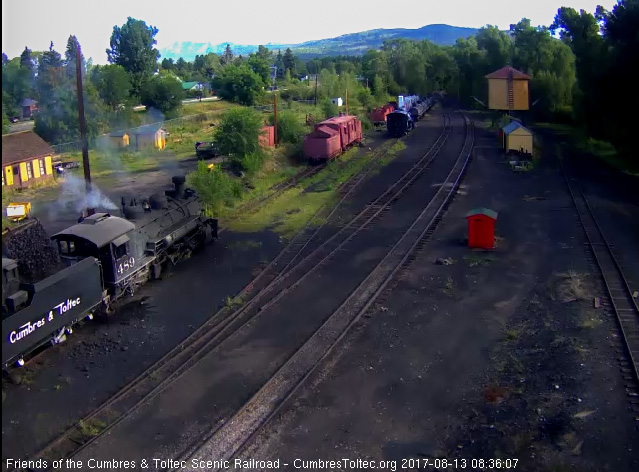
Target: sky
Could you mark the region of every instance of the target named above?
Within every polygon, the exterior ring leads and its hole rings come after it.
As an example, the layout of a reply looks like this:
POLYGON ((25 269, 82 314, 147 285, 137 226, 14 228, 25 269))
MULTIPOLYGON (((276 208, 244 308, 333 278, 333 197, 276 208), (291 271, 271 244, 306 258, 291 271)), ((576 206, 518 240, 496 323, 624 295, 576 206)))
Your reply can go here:
POLYGON ((399 2, 384 0, 352 0, 348 2, 314 2, 310 0, 189 0, 184 2, 160 0, 110 0, 106 2, 91 0, 2 0, 2 50, 10 58, 18 56, 26 46, 33 50, 47 50, 52 40, 56 50, 63 55, 69 35, 75 35, 81 44, 84 56, 93 59, 94 64, 105 64, 111 34, 114 26, 122 26, 130 16, 158 28, 156 48, 167 47, 178 41, 245 44, 294 43, 326 38, 377 28, 417 28, 430 24, 444 23, 455 26, 480 27, 490 23, 504 29, 525 17, 530 19, 533 25, 550 25, 561 5, 594 13, 598 3, 610 10, 617 2, 613 0, 406 0, 399 2))

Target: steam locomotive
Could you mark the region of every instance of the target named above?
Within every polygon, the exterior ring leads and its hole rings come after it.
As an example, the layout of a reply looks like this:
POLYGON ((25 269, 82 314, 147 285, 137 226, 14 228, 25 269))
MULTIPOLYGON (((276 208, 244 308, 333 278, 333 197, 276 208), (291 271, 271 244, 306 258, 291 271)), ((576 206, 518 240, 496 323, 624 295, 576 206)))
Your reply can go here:
POLYGON ((193 190, 184 187, 185 177, 173 177, 174 189, 142 199, 122 200, 122 217, 104 213, 97 213, 81 218, 78 223, 51 237, 65 266, 62 270, 36 283, 23 283, 20 279, 17 260, 2 258, 3 281, 2 329, 3 337, 2 353, 3 369, 14 363, 24 365, 23 356, 48 342, 55 344, 63 341, 78 321, 84 318, 91 318, 97 310, 112 311, 114 302, 126 294, 131 294, 146 281, 159 278, 168 265, 190 255, 194 250, 217 237, 218 220, 204 216, 202 203, 193 190))

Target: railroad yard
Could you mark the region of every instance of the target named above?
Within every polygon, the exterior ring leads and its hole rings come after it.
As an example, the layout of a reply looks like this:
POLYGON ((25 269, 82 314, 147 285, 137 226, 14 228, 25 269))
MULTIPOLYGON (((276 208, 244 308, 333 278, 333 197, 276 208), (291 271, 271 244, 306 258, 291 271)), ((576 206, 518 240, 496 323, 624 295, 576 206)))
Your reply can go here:
MULTIPOLYGON (((498 467, 471 460, 508 460, 509 468, 528 471, 639 471, 639 395, 628 350, 636 354, 639 277, 639 192, 631 180, 619 186, 616 173, 574 153, 565 137, 551 132, 542 133, 541 154, 529 172, 513 172, 498 147, 496 135, 482 114, 465 113, 448 101, 425 117, 403 141, 405 148, 389 158, 388 153, 397 140, 377 135, 352 152, 367 163, 341 185, 338 198, 322 208, 298 234, 287 240, 273 231, 239 232, 221 222, 221 239, 174 268, 164 280, 144 286, 114 314, 83 325, 63 344, 49 349, 3 379, 3 471, 9 458, 72 458, 77 461, 133 461, 135 470, 194 470, 191 459, 281 461, 280 469, 295 470, 294 459, 396 461, 397 467, 412 470, 449 470, 445 464, 465 460, 472 471, 498 467), (481 206, 497 212, 495 250, 468 249, 466 213, 481 206), (184 465, 151 459, 186 461, 184 465)), ((272 197, 246 206, 246 211, 259 212, 278 198, 279 190, 296 186, 313 193, 322 188, 323 167, 317 166, 275 189, 272 197)), ((153 188, 171 172, 192 170, 194 161, 137 176, 104 192, 114 201, 121 190, 153 188)), ((47 221, 48 210, 42 210, 43 226, 51 233, 71 223, 74 216, 47 221)), ((347 470, 354 467, 341 463, 324 469, 347 470)))

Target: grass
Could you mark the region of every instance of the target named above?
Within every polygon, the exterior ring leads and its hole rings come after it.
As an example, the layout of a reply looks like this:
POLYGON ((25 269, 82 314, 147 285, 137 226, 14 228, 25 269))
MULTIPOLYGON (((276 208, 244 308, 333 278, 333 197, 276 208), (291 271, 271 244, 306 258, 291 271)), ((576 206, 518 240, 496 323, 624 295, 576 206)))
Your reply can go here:
POLYGON ((481 267, 489 266, 495 259, 493 256, 480 254, 473 254, 468 256, 464 256, 464 259, 467 261, 468 267, 474 267, 483 266, 481 267))
POLYGON ((356 159, 359 150, 355 148, 348 151, 338 159, 329 163, 326 168, 297 186, 286 191, 268 203, 256 213, 249 215, 241 215, 230 224, 231 229, 240 232, 254 232, 267 229, 272 230, 286 238, 291 237, 309 222, 322 206, 334 204, 337 200, 339 186, 362 169, 368 163, 366 158, 356 159), (308 188, 315 188, 310 192, 308 188))
POLYGON ((585 281, 587 275, 585 274, 578 273, 570 269, 569 271, 556 274, 560 279, 556 289, 556 295, 559 300, 565 303, 589 298, 585 281))
POLYGON ((86 422, 80 420, 77 427, 80 435, 85 439, 89 439, 94 437, 100 434, 106 427, 106 423, 96 419, 94 420, 90 420, 86 422))
POLYGON ((534 127, 551 130, 558 134, 569 136, 576 150, 582 153, 591 155, 609 164, 619 170, 630 175, 639 176, 639 165, 636 160, 622 158, 611 143, 586 136, 583 131, 570 125, 549 123, 537 123, 534 127))

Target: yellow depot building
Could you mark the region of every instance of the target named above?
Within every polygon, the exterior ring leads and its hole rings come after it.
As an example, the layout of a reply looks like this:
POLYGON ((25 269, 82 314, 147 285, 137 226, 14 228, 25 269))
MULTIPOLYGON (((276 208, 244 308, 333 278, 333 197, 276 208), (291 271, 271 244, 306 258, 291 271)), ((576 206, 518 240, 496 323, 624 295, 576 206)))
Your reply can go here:
POLYGON ((32 131, 23 131, 2 136, 2 185, 16 188, 27 187, 33 184, 53 177, 52 158, 54 151, 50 145, 32 131))
POLYGON ((485 76, 488 81, 488 108, 495 110, 506 110, 510 111, 519 110, 529 110, 529 83, 530 77, 526 74, 511 67, 507 66, 485 76))

